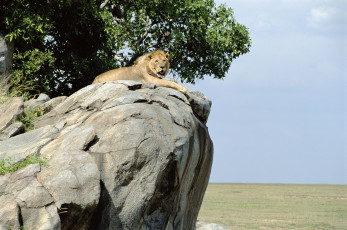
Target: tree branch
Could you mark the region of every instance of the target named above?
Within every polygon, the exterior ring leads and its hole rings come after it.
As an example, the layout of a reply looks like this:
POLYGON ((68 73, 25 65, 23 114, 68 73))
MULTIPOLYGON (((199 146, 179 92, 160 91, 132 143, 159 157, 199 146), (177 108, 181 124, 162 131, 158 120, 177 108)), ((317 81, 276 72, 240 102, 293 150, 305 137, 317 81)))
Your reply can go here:
POLYGON ((141 56, 141 54, 137 52, 131 57, 131 58, 127 64, 126 65, 126 66, 130 66, 133 65, 133 64, 137 58, 141 56))
POLYGON ((139 48, 141 44, 147 36, 149 33, 149 32, 154 24, 155 24, 154 22, 150 22, 149 19, 149 18, 146 19, 147 27, 145 32, 137 42, 136 46, 136 50, 139 50, 139 48))
POLYGON ((126 60, 122 57, 121 57, 116 54, 114 56, 114 60, 121 62, 124 62, 126 60))
POLYGON ((105 2, 104 2, 100 5, 100 9, 102 9, 108 4, 109 0, 105 0, 105 2))

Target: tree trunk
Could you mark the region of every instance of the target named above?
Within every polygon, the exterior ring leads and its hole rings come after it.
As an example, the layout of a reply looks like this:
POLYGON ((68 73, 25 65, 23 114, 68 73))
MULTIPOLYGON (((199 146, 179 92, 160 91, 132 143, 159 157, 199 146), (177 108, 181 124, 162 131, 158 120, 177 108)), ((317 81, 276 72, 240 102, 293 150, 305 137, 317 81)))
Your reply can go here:
POLYGON ((5 36, 3 32, 0 31, 0 89, 4 90, 7 92, 9 87, 10 77, 10 75, 12 71, 12 62, 14 47, 13 41, 11 42, 5 40, 5 36))

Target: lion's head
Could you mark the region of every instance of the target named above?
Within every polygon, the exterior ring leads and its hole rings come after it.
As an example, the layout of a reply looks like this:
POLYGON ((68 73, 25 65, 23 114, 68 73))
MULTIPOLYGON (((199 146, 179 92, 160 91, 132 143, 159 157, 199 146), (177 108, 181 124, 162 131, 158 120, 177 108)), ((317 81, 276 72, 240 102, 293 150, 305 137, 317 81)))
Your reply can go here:
POLYGON ((149 74, 155 77, 162 78, 168 73, 169 69, 169 62, 168 57, 169 59, 169 54, 166 53, 161 50, 156 50, 144 56, 139 58, 135 63, 135 65, 142 63, 140 62, 144 62, 147 64, 146 69, 149 74))

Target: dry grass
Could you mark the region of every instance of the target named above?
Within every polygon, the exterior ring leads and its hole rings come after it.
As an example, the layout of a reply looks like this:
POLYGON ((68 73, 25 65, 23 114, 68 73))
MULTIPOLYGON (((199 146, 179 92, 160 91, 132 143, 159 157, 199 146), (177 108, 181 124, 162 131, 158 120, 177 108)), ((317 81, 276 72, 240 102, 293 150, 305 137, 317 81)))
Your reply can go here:
POLYGON ((200 212, 198 219, 207 222, 214 222, 228 227, 231 229, 298 229, 347 229, 347 185, 297 185, 275 184, 212 184, 208 186, 200 212))

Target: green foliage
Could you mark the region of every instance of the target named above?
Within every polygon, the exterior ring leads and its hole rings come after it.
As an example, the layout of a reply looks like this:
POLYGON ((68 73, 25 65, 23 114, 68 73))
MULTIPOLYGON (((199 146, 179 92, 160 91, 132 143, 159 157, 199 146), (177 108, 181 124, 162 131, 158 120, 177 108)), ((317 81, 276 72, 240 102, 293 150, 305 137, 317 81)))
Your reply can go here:
POLYGON ((250 43, 250 38, 246 27, 236 22, 233 16, 233 10, 224 5, 216 6, 213 0, 157 0, 137 1, 119 0, 117 3, 123 14, 120 22, 114 25, 118 28, 118 45, 131 50, 127 58, 124 54, 129 50, 117 50, 117 55, 125 58, 124 65, 129 65, 138 57, 154 49, 159 48, 169 52, 171 56, 170 63, 171 71, 174 76, 179 75, 182 80, 187 82, 194 83, 196 79, 203 79, 205 75, 211 75, 222 80, 230 67, 232 60, 249 51, 250 43))
POLYGON ((22 97, 24 101, 26 101, 36 96, 37 95, 33 94, 33 89, 35 86, 30 79, 30 77, 28 81, 24 81, 18 76, 16 76, 16 72, 20 72, 22 70, 16 70, 12 73, 10 77, 13 76, 12 78, 12 82, 8 85, 6 80, 0 83, 0 105, 4 103, 11 98, 16 97, 22 97))
POLYGON ((43 109, 39 107, 37 107, 31 110, 25 111, 23 116, 17 121, 19 121, 23 123, 25 132, 27 132, 33 129, 34 127, 33 121, 37 118, 41 116, 45 113, 43 109))
MULTIPOLYGON (((32 97, 32 96, 27 93, 30 91, 30 86, 27 86, 28 82, 23 82, 22 84, 18 84, 18 87, 14 87, 8 94, 5 89, 0 86, 0 105, 4 103, 10 99, 10 98, 22 96, 24 100, 25 101, 26 101, 32 97)), ((30 110, 26 110, 19 120, 13 121, 16 122, 21 122, 23 123, 25 132, 32 130, 34 128, 33 121, 37 118, 45 114, 45 112, 43 108, 39 106, 30 110)))
POLYGON ((54 59, 51 51, 43 52, 37 49, 32 49, 34 50, 26 51, 23 53, 14 53, 13 57, 15 61, 13 65, 14 72, 11 75, 11 92, 16 92, 16 94, 21 96, 26 94, 33 95, 39 94, 41 92, 48 92, 50 88, 49 85, 53 79, 52 71, 54 71, 50 68, 54 66, 54 59))
POLYGON ((32 155, 30 156, 24 160, 16 163, 15 164, 11 158, 10 158, 0 161, 0 175, 6 174, 7 173, 11 173, 19 170, 31 164, 35 164, 38 163, 43 166, 48 166, 47 162, 46 160, 34 155, 32 155))
POLYGON ((0 87, 0 105, 4 103, 10 99, 10 98, 7 93, 6 90, 0 87))
MULTIPOLYGON (((22 83, 18 84, 11 83, 11 87, 12 86, 9 92, 6 89, 6 87, 3 88, 0 84, 0 105, 4 103, 11 98, 16 97, 22 97, 24 101, 26 101, 34 97, 36 95, 30 94, 30 91, 31 93, 33 88, 30 81, 24 82, 26 81, 22 81, 20 82, 22 83)), ((13 82, 15 82, 14 79, 13 82)))
POLYGON ((9 92, 0 86, 0 105, 4 104, 6 102, 11 98, 15 97, 19 97, 21 96, 25 99, 23 100, 28 100, 29 97, 32 97, 26 92, 25 91, 22 95, 22 92, 19 92, 15 90, 13 90, 9 92))
POLYGON ((11 41, 14 41, 13 73, 11 79, 11 91, 14 87, 18 92, 24 82, 29 82, 29 94, 34 95, 41 93, 47 93, 52 97, 64 94, 68 95, 81 88, 91 83, 95 76, 107 69, 115 67, 111 56, 106 56, 112 52, 112 50, 108 50, 106 45, 108 40, 104 32, 105 26, 98 6, 101 2, 86 0, 72 0, 66 1, 60 0, 54 1, 44 0, 40 1, 28 0, 3 0, 0 6, 0 26, 1 30, 5 27, 6 38, 11 41), (101 58, 99 53, 104 55, 101 58))
POLYGON ((31 0, 3 0, 0 9, 0 28, 5 31, 7 40, 15 41, 14 63, 12 82, 12 88, 18 88, 25 82, 29 82, 29 93, 33 95, 39 93, 46 92, 52 97, 63 94, 68 95, 91 83, 95 76, 112 68, 131 65, 136 58, 155 49, 160 48, 171 54, 171 73, 186 82, 194 83, 196 79, 203 79, 207 74, 219 79, 224 78, 230 66, 232 60, 249 51, 251 41, 246 27, 236 22, 232 10, 224 5, 216 6, 213 0, 146 0, 142 1, 116 0, 110 0, 105 8, 100 8, 102 0, 43 0, 39 1, 31 0))

